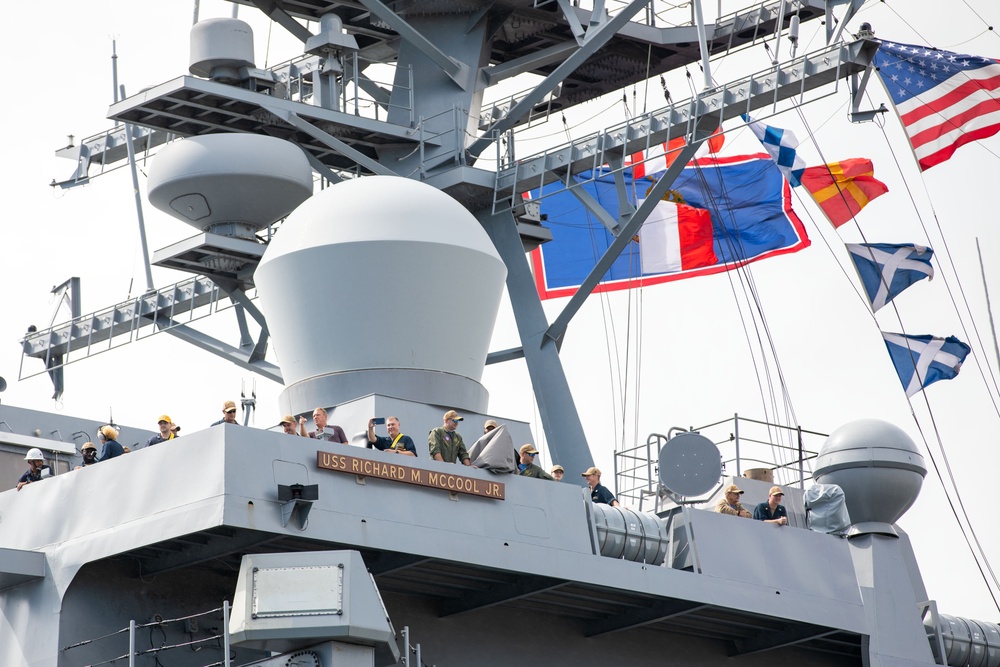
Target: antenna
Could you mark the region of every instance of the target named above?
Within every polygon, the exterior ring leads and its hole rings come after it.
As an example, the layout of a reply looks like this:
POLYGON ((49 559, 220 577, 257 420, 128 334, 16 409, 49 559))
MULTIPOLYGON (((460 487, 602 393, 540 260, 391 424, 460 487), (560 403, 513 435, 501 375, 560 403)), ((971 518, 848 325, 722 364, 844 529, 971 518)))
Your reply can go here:
POLYGON ((251 398, 246 398, 245 385, 245 380, 242 381, 241 386, 241 403, 244 413, 244 426, 247 426, 250 420, 252 414, 255 410, 256 402, 256 379, 252 379, 251 398))

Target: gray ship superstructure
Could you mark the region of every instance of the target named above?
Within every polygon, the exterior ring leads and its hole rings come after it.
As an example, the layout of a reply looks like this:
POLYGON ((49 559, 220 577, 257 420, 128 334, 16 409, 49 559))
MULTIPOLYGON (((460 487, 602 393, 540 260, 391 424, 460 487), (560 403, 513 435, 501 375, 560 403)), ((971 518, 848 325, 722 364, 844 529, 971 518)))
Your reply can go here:
MULTIPOLYGON (((579 472, 594 464, 557 352, 575 310, 650 212, 644 203, 608 225, 618 239, 557 320, 546 321, 524 252, 550 238, 536 211, 520 194, 604 164, 621 171, 626 156, 683 134, 688 144, 646 200, 656 202, 705 138, 723 121, 788 99, 805 104, 810 93, 848 78, 859 100, 877 44, 867 38, 840 44, 831 18, 842 7, 845 25, 861 2, 769 3, 705 24, 658 28, 648 2, 633 1, 615 14, 566 2, 248 2, 303 41, 303 57, 268 70, 256 68, 247 24, 233 18, 204 21, 193 29, 190 73, 119 101, 109 111, 122 126, 68 150, 78 167, 66 186, 85 181, 100 167, 155 148, 148 197, 152 203, 198 229, 197 235, 154 253, 153 263, 195 274, 193 279, 25 337, 24 353, 41 361, 61 392, 62 366, 121 336, 159 329, 285 384, 279 409, 296 416, 327 405, 336 424, 365 424, 371 416, 398 415, 404 426, 436 424, 450 407, 462 412, 466 439, 489 417, 503 425, 482 444, 493 453, 533 439, 527 424, 490 413, 482 376, 485 364, 525 358, 554 461, 579 472), (708 83, 708 55, 733 51, 791 25, 823 17, 831 45, 570 144, 522 159, 514 153, 514 130, 547 113, 703 58, 708 83), (240 328, 238 345, 226 344, 191 327, 195 312, 230 300, 240 328), (515 312, 521 346, 490 353, 489 341, 505 286, 515 312), (484 104, 491 87, 525 72, 541 80, 525 94, 484 104), (332 294, 329 311, 316 316, 307 306, 320 286, 332 294), (404 314, 408 327, 377 326, 385 307, 404 314), (476 317, 448 317, 452 302, 477 303, 476 317), (487 150, 496 152, 497 170, 476 166, 487 150), (387 81, 378 81, 371 64, 393 68, 387 81), (278 365, 264 360, 273 343, 278 365), (311 194, 317 173, 325 187, 311 194)), ((596 505, 574 475, 561 484, 429 460, 418 432, 416 460, 368 449, 361 433, 347 446, 236 425, 219 425, 74 472, 76 447, 100 424, 0 405, 5 465, 37 446, 56 462, 56 478, 0 494, 0 662, 4 665, 388 665, 620 664, 625 665, 1000 665, 1000 630, 994 625, 939 616, 923 585, 908 539, 895 522, 914 501, 926 470, 914 444, 898 428, 873 420, 846 425, 827 439, 816 461, 815 481, 842 488, 853 523, 837 535, 808 529, 801 474, 784 485, 790 526, 780 527, 709 511, 724 485, 739 483, 749 506, 766 498, 771 482, 723 475, 715 445, 690 433, 667 440, 658 473, 646 480, 650 509, 596 505)), ((141 443, 152 433, 125 429, 122 441, 141 443)))

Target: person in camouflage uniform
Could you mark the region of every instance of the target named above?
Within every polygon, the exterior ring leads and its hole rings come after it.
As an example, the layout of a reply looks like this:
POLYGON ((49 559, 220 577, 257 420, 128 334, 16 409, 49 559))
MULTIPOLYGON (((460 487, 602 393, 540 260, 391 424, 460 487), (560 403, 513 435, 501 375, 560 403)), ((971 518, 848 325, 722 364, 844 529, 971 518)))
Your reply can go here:
POLYGON ((541 468, 534 463, 534 459, 538 452, 531 444, 525 444, 520 449, 520 456, 519 475, 534 478, 555 481, 552 477, 541 468))
POLYGON ((443 462, 454 463, 459 461, 466 466, 471 465, 471 461, 461 436, 457 431, 458 423, 464 419, 454 410, 449 410, 443 417, 443 425, 429 432, 428 441, 430 457, 434 460, 443 462))

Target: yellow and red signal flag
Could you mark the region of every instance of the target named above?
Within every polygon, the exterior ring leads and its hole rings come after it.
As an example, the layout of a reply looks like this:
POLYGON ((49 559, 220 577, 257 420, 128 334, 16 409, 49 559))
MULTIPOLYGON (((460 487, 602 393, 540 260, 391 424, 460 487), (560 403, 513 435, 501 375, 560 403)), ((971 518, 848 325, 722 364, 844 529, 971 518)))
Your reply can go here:
POLYGON ((823 210, 835 228, 849 221, 872 200, 889 191, 888 187, 882 182, 874 178, 872 161, 864 158, 853 158, 821 166, 804 168, 801 177, 801 183, 823 210))

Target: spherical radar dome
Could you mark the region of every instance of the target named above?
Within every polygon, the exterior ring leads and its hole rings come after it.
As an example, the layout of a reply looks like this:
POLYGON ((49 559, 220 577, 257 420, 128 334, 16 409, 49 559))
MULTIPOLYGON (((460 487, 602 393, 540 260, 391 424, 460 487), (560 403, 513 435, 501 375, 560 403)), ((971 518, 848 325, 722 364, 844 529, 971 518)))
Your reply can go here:
POLYGON ((814 476, 817 483, 838 485, 843 489, 848 510, 853 523, 895 523, 915 501, 927 470, 922 456, 911 438, 899 427, 880 420, 866 419, 845 424, 829 436, 820 451, 814 476))
POLYGON ((331 405, 373 392, 471 410, 487 399, 480 382, 507 271, 484 229, 472 214, 447 194, 421 182, 400 177, 370 176, 338 183, 313 197, 291 213, 271 242, 256 271, 255 280, 282 371, 290 411, 308 410, 317 405, 331 405))

